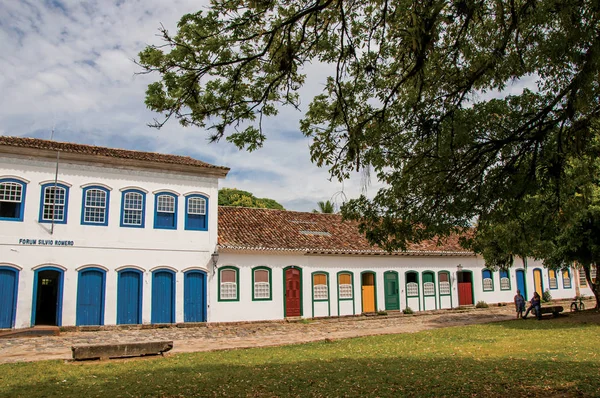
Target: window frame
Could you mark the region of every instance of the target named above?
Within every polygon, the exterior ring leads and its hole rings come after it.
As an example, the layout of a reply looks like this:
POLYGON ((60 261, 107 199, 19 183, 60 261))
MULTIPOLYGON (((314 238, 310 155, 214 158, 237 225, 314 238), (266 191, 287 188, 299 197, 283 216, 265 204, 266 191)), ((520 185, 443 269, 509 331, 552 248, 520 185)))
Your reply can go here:
POLYGON ((185 195, 185 216, 184 229, 194 231, 208 231, 209 223, 209 199, 207 195, 195 193, 193 194, 189 194, 185 195), (204 199, 205 203, 205 211, 204 215, 205 221, 205 228, 195 228, 190 225, 189 216, 190 216, 189 211, 189 201, 194 198, 200 198, 204 199))
MULTIPOLYGON (((271 268, 264 266, 258 266, 251 269, 252 275, 252 301, 273 301, 272 292, 272 272, 271 268), (257 298, 255 295, 255 271, 268 271, 269 294, 269 298, 257 298)), ((220 289, 220 283, 219 286, 220 289)))
MULTIPOLYGON (((330 299, 330 292, 329 273, 324 271, 316 271, 312 273, 311 274, 311 294, 313 302, 328 302, 330 299), (325 284, 327 291, 327 298, 323 299, 319 299, 315 298, 315 287, 314 278, 318 275, 324 275, 325 277, 325 284)), ((321 286, 321 284, 318 285, 321 286)))
POLYGON ((108 226, 109 213, 110 201, 110 189, 100 185, 89 185, 82 188, 81 225, 104 226, 108 226), (101 223, 97 222, 85 221, 86 199, 87 192, 91 190, 96 190, 103 191, 106 195, 105 199, 104 216, 104 222, 101 223))
POLYGON ((482 287, 483 292, 491 292, 495 291, 494 277, 494 274, 492 270, 485 268, 484 268, 481 273, 482 287), (485 284, 485 279, 490 279, 491 281, 491 289, 486 289, 485 284), (490 276, 489 278, 485 278, 485 273, 489 271, 490 276))
POLYGON ((500 290, 503 291, 508 291, 512 290, 512 282, 510 276, 510 272, 507 270, 501 270, 499 271, 500 285, 500 290), (502 283, 503 275, 502 277, 503 272, 506 273, 506 277, 508 280, 508 288, 504 288, 502 287, 502 283))
POLYGON ((438 293, 440 297, 443 296, 451 296, 452 294, 452 290, 451 275, 449 271, 439 271, 437 277, 438 275, 438 293), (446 274, 448 278, 448 293, 442 293, 441 284, 442 282, 440 276, 442 274, 446 274))
POLYGON ((337 274, 337 285, 338 301, 353 301, 354 299, 354 282, 353 273, 349 271, 339 271, 337 274), (350 281, 351 291, 352 297, 348 298, 342 298, 340 294, 340 277, 342 274, 351 276, 350 277, 350 281))
POLYGON ((421 277, 421 281, 423 293, 423 297, 435 297, 437 296, 436 281, 436 276, 434 272, 432 271, 423 271, 421 277), (425 291, 425 283, 432 283, 433 285, 433 294, 426 294, 425 291), (432 282, 425 282, 425 275, 431 275, 432 279, 432 282))
POLYGON ((571 274, 570 269, 566 268, 566 269, 561 270, 561 277, 563 285, 563 289, 571 289, 573 284, 572 278, 571 274), (567 274, 569 283, 569 287, 565 286, 565 273, 567 274))
POLYGON ((420 298, 420 286, 419 282, 420 278, 419 277, 419 273, 415 271, 409 271, 405 272, 405 285, 406 299, 411 298, 416 298, 414 297, 420 298), (408 283, 416 283, 417 287, 417 294, 415 295, 409 295, 408 283), (408 282, 408 274, 412 274, 416 275, 416 282, 408 282))
MULTIPOLYGON (((24 211, 25 205, 26 193, 28 182, 14 178, 8 177, 0 178, 0 183, 15 183, 21 185, 21 199, 20 203, 19 216, 15 218, 5 217, 0 217, 0 221, 9 221, 22 222, 24 218, 24 211)), ((15 202, 5 202, 8 203, 17 203, 15 202)))
POLYGON ((548 271, 548 289, 551 290, 557 290, 559 287, 558 280, 558 276, 556 270, 550 269, 548 271), (553 273, 554 273, 555 287, 552 287, 552 286, 551 279, 552 281, 551 274, 553 273))
MULTIPOLYGON (((178 220, 178 195, 174 193, 167 191, 160 191, 154 193, 154 222, 153 229, 177 230, 178 220), (158 212, 159 198, 161 196, 168 196, 173 198, 174 203, 173 222, 173 226, 158 226, 158 218, 159 210, 158 212)), ((167 213, 165 212, 159 212, 162 213, 167 213)))
MULTIPOLYGON (((67 224, 68 218, 68 210, 69 200, 70 186, 60 182, 56 183, 52 182, 41 185, 41 189, 39 215, 38 222, 41 223, 67 224), (46 189, 51 188, 55 188, 56 185, 56 188, 64 189, 65 193, 63 215, 63 220, 59 220, 53 219, 47 220, 43 219, 45 203, 45 195, 46 189)), ((53 213, 53 218, 55 216, 53 213)))
POLYGON ((588 287, 587 279, 585 275, 585 272, 582 266, 580 266, 577 271, 578 271, 579 286, 582 287, 588 287))
POLYGON ((218 301, 229 302, 240 302, 240 297, 239 290, 240 292, 239 275, 239 268, 235 266, 222 266, 224 267, 219 267, 218 272, 218 301), (232 299, 233 298, 222 298, 222 291, 221 286, 222 272, 227 270, 231 270, 235 271, 236 281, 236 298, 232 299))
POLYGON ((146 194, 148 193, 138 188, 130 188, 122 191, 121 199, 120 214, 120 227, 131 228, 145 228, 145 223, 146 201, 146 194), (141 225, 129 224, 124 224, 125 204, 125 198, 128 193, 136 193, 142 196, 141 225))

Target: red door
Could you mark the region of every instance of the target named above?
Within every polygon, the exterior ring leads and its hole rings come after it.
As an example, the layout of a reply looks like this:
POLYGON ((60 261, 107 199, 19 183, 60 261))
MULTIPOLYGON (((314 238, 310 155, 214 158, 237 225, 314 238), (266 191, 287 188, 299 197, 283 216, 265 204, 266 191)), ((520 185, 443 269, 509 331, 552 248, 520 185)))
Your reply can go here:
POLYGON ((296 268, 290 268, 285 271, 286 289, 285 296, 286 312, 285 317, 296 317, 301 316, 301 311, 300 304, 301 300, 300 277, 300 270, 296 268))
POLYGON ((472 295, 472 283, 470 282, 460 282, 458 283, 459 305, 471 305, 473 304, 472 295))

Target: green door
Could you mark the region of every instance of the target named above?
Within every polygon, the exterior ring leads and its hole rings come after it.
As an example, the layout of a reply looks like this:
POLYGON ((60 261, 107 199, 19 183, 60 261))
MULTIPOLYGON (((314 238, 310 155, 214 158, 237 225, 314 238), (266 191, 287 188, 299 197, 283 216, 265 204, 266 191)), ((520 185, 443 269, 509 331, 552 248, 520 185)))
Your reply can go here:
POLYGON ((385 299, 385 306, 386 310, 399 310, 400 307, 399 302, 399 295, 398 274, 395 272, 388 272, 390 271, 384 273, 385 299))

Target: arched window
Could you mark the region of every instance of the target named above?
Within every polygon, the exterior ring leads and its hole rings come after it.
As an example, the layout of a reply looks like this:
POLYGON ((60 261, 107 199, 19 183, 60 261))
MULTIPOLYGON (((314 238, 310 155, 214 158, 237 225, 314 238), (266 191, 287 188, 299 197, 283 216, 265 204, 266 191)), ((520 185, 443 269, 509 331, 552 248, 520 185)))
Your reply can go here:
POLYGON ((69 190, 69 186, 59 183, 57 184, 51 183, 42 185, 41 196, 41 204, 40 209, 39 222, 44 223, 67 224, 69 190))
POLYGON ((272 300, 271 293, 271 269, 266 267, 257 267, 252 270, 253 282, 253 300, 259 301, 262 300, 272 300))
POLYGON ((556 272, 555 270, 550 269, 549 271, 548 269, 549 287, 550 289, 555 290, 553 289, 558 289, 558 284, 556 272))
POLYGON ((130 189, 122 192, 121 222, 120 226, 125 227, 144 228, 145 224, 145 205, 146 195, 143 191, 136 189, 130 189))
POLYGON ((88 186, 83 189, 83 193, 82 202, 83 202, 81 220, 81 225, 91 225, 108 226, 108 217, 110 192, 108 189, 101 186, 88 186))
POLYGON ((439 294, 442 295, 449 295, 451 294, 450 283, 450 276, 449 272, 445 271, 441 271, 443 272, 439 272, 438 276, 439 286, 439 294))
POLYGON ((185 228, 187 230, 208 231, 208 197, 201 195, 195 194, 193 195, 186 196, 186 205, 185 228))
POLYGON ((419 295, 418 275, 415 271, 411 271, 406 273, 406 291, 407 297, 418 297, 419 295))
POLYGON ((239 273, 238 268, 230 266, 226 267, 220 268, 219 273, 219 301, 239 301, 239 273))
POLYGON ((422 278, 423 284, 423 295, 426 296, 435 296, 435 292, 434 273, 432 272, 426 271, 428 272, 423 272, 422 278))
POLYGON ((492 276, 493 275, 491 271, 487 269, 482 270, 483 291, 493 291, 494 289, 493 281, 492 276))
POLYGON ((168 192, 160 192, 155 194, 155 206, 154 229, 177 229, 177 220, 178 198, 175 194, 168 192))
POLYGON ((564 269, 563 271, 562 269, 563 288, 566 289, 570 289, 572 286, 570 273, 569 269, 564 269))
POLYGON ((328 278, 326 273, 313 273, 313 301, 321 301, 328 300, 328 278))
POLYGON ((23 221, 24 208, 27 183, 11 178, 5 178, 0 180, 0 220, 7 221, 23 221))
POLYGON ((353 281, 352 274, 348 272, 340 272, 338 275, 338 296, 339 300, 351 300, 353 297, 353 281))
POLYGON ((506 270, 500 270, 500 289, 503 290, 511 290, 511 285, 509 272, 506 270))

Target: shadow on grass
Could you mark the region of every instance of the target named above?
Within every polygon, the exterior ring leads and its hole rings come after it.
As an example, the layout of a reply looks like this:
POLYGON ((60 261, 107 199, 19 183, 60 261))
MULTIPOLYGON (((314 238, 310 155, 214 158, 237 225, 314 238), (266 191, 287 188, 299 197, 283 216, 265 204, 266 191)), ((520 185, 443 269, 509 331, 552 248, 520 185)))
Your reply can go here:
MULTIPOLYGON (((31 373, 31 377, 7 389, 7 379, 1 382, 0 395, 8 397, 51 397, 58 396, 81 397, 145 397, 149 396, 172 397, 206 397, 211 396, 234 397, 293 397, 346 396, 350 397, 369 396, 390 397, 413 396, 543 397, 554 396, 568 397, 597 396, 600 386, 597 362, 583 370, 581 362, 559 361, 551 359, 534 359, 437 357, 416 359, 407 357, 340 358, 282 361, 281 356, 269 361, 268 355, 278 355, 267 349, 262 352, 267 357, 265 363, 254 365, 215 363, 205 362, 202 354, 179 355, 168 358, 139 361, 100 363, 96 366, 67 364, 55 361, 45 374, 35 375, 36 370, 22 365, 21 376, 31 373)), ((234 357, 242 363, 248 350, 225 353, 225 356, 234 357)), ((303 346, 295 346, 289 350, 289 356, 302 356, 303 346)), ((320 343, 325 352, 336 343, 320 343)), ((39 364, 28 364, 35 368, 39 364)))

